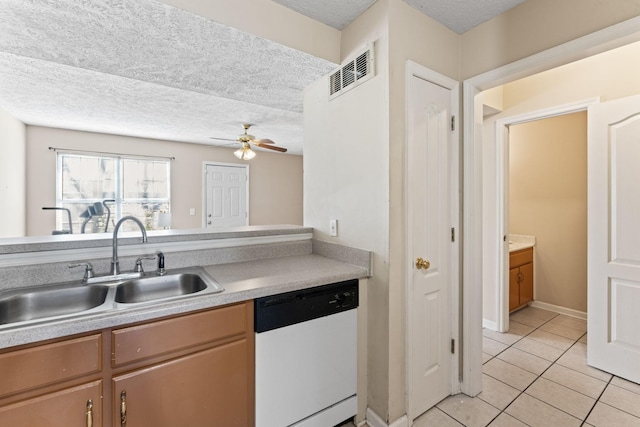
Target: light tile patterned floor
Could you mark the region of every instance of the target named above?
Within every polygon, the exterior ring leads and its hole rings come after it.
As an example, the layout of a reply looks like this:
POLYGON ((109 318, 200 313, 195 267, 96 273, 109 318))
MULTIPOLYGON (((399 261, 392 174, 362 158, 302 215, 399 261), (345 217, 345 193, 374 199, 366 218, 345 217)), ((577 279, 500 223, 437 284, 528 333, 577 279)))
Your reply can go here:
POLYGON ((640 427, 640 385, 626 381, 586 365, 586 321, 535 308, 529 307, 510 315, 510 332, 503 334, 488 330, 483 330, 483 392, 475 398, 459 395, 447 398, 418 419, 414 425, 440 427, 443 414, 455 422, 451 426, 482 427, 516 427, 520 426, 543 427, 583 426, 608 427, 640 427))
POLYGON ((510 331, 503 334, 488 330, 483 330, 483 392, 474 399, 464 395, 451 396, 445 399, 414 422, 414 427, 517 427, 521 426, 546 427, 582 426, 587 427, 640 427, 640 386, 586 365, 586 321, 535 308, 529 307, 510 315, 510 331))

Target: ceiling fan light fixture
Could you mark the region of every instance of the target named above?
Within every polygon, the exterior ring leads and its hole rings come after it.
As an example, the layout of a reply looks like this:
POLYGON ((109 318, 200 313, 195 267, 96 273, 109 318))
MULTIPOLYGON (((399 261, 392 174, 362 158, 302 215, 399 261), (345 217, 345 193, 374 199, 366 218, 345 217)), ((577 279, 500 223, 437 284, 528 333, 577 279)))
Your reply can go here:
POLYGON ((251 149, 249 144, 247 142, 243 142, 242 147, 234 152, 234 154, 238 159, 243 160, 249 160, 253 159, 256 155, 256 153, 251 149))

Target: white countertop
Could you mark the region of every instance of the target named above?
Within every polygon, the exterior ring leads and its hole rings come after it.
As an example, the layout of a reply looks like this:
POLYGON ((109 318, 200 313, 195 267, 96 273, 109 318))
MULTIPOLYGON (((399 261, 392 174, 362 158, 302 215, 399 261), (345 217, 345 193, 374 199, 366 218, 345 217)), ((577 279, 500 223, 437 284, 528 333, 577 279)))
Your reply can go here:
POLYGON ((4 348, 72 335, 144 321, 254 299, 260 297, 352 279, 358 279, 368 277, 368 269, 314 254, 309 254, 210 266, 205 266, 205 270, 226 289, 222 293, 215 294, 199 295, 195 294, 165 302, 135 304, 130 308, 83 315, 56 321, 47 321, 20 327, 11 327, 7 325, 0 327, 0 348, 4 348))
POLYGON ((536 242, 535 236, 529 235, 525 235, 509 234, 508 238, 509 240, 509 253, 525 249, 534 247, 536 242))

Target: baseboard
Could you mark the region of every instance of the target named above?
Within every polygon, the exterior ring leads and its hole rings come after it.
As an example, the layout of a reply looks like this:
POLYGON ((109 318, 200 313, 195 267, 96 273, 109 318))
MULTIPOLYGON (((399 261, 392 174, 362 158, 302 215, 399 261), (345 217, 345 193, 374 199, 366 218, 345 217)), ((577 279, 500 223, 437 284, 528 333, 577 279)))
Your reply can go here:
POLYGON ((498 331, 497 324, 496 322, 485 319, 484 320, 483 318, 482 323, 483 328, 489 329, 494 331, 498 331))
POLYGON ((383 419, 370 408, 367 408, 366 415, 366 423, 371 427, 408 427, 408 420, 406 415, 404 415, 400 418, 395 421, 391 424, 387 424, 383 419))
MULTIPOLYGON (((538 308, 577 318, 585 320, 587 319, 587 313, 580 311, 539 301, 534 301, 529 305, 532 307, 538 308)), ((484 320, 483 323, 484 326, 484 320)))

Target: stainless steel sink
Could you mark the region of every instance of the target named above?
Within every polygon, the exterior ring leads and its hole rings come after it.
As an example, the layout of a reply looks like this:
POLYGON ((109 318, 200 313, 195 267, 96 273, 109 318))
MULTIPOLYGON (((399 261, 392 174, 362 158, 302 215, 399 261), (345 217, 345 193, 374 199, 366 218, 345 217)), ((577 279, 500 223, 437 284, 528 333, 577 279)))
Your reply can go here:
POLYGON ((0 296, 0 325, 12 323, 73 314, 86 311, 99 306, 105 302, 109 288, 105 286, 70 286, 49 286, 25 292, 7 292, 4 296, 0 296))
POLYGON ((218 284, 208 279, 205 275, 192 272, 183 272, 157 276, 146 277, 125 282, 118 285, 116 289, 115 302, 120 303, 139 303, 198 293, 208 289, 214 292, 223 290, 218 284))
POLYGON ((51 320, 56 320, 93 313, 104 313, 132 307, 128 304, 152 302, 161 302, 195 294, 202 295, 221 292, 225 289, 218 283, 201 267, 190 267, 181 269, 172 270, 167 274, 161 276, 154 274, 124 281, 113 280, 105 284, 83 284, 71 282, 32 288, 17 289, 0 293, 0 329, 51 320))

